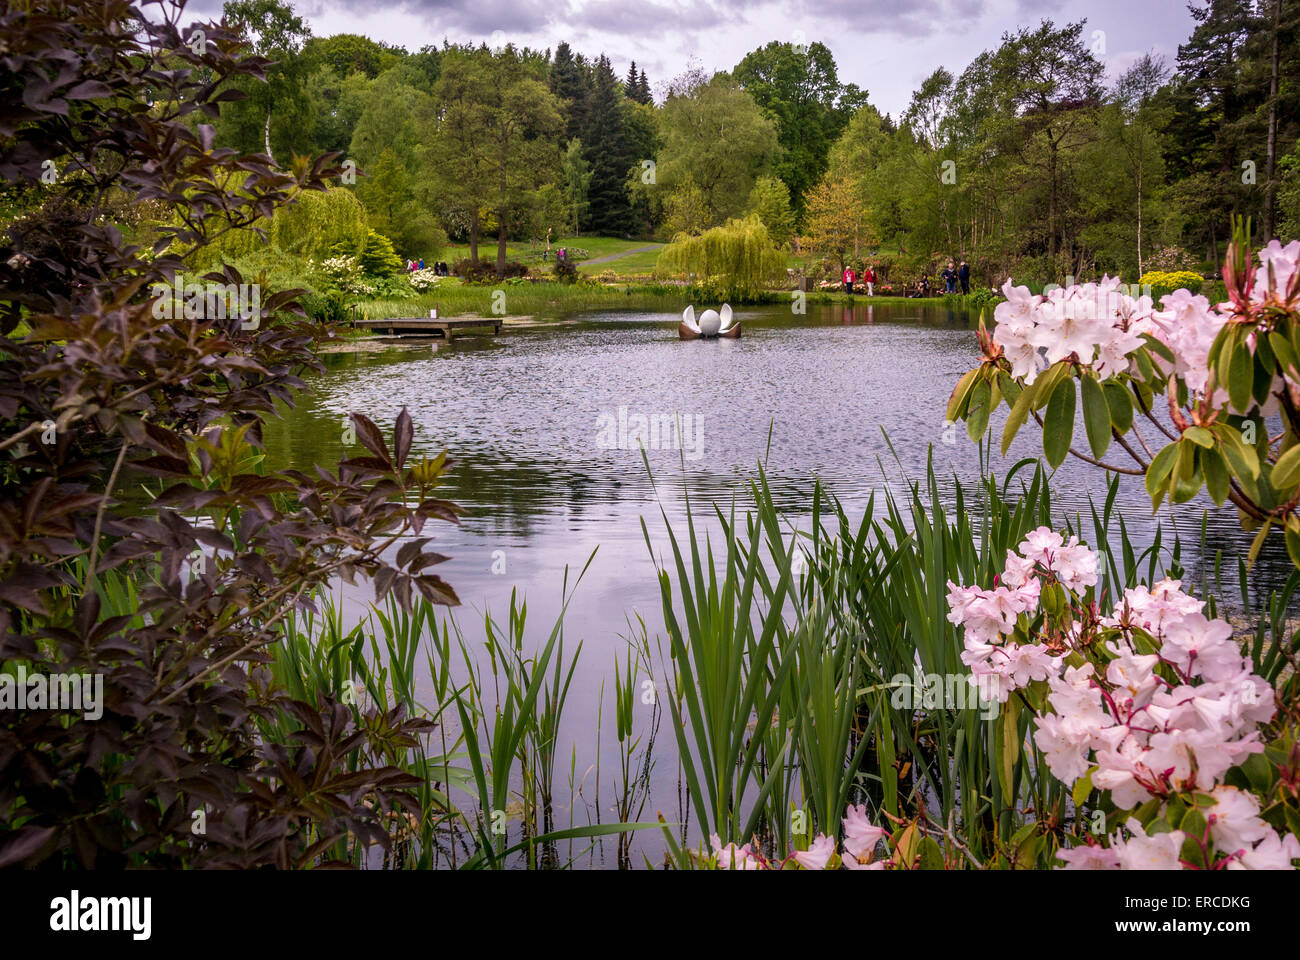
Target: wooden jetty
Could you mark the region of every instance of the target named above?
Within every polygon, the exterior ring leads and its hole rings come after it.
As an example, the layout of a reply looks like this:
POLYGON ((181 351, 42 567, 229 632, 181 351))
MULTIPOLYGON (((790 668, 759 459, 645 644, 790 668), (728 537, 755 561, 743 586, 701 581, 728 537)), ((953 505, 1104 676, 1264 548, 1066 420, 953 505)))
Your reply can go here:
POLYGON ((504 318, 496 317, 415 317, 411 318, 356 318, 354 326, 376 333, 386 333, 390 335, 426 335, 439 332, 447 341, 451 341, 455 333, 463 331, 478 331, 485 334, 489 328, 493 335, 500 335, 504 318))

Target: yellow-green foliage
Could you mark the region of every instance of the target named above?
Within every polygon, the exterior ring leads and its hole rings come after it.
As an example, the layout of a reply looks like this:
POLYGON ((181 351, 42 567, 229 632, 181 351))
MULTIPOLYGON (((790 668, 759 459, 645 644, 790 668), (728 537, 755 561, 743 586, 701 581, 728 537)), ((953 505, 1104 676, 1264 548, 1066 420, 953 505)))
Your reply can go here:
POLYGON ((1151 289, 1151 295, 1156 304, 1159 304, 1161 297, 1183 288, 1194 294, 1200 293, 1204 279, 1200 275, 1190 271, 1150 271, 1142 275, 1138 283, 1144 287, 1149 285, 1151 289))
POLYGON ((211 249, 210 259, 228 262, 243 258, 268 248, 305 260, 309 259, 320 260, 331 255, 331 250, 340 245, 359 255, 364 248, 369 232, 362 204, 352 192, 338 186, 323 192, 307 191, 300 194, 295 203, 278 208, 271 219, 260 221, 258 225, 267 235, 264 241, 251 229, 235 231, 225 235, 211 249))
POLYGON ((784 274, 785 256, 773 243, 766 228, 755 215, 741 220, 731 220, 698 236, 679 235, 660 253, 655 270, 657 276, 691 276, 702 286, 716 289, 728 300, 744 301, 758 299, 769 286, 784 274))

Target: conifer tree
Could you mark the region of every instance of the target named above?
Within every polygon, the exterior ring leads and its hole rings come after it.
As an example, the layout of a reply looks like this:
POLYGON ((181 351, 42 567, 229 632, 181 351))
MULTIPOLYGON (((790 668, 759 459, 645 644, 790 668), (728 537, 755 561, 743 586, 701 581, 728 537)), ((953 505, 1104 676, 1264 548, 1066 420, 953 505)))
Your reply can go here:
POLYGON ((586 159, 593 172, 589 192, 588 222, 591 230, 600 234, 624 234, 630 229, 632 220, 627 181, 629 171, 635 158, 631 156, 625 128, 621 94, 609 60, 603 54, 597 61, 582 140, 586 159))

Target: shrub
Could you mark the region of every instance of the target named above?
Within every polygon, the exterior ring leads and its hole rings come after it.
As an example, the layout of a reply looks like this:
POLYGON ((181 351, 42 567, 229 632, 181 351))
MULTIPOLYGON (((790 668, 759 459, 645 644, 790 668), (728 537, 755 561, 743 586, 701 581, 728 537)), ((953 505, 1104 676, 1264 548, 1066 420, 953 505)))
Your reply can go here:
POLYGON ((556 261, 553 271, 554 277, 561 282, 571 284, 577 281, 578 277, 578 271, 576 265, 568 259, 556 261))
POLYGON ((419 292, 425 292, 437 285, 441 277, 436 274, 431 267, 411 272, 407 276, 411 288, 419 292))
POLYGON ((403 265, 395 250, 390 239, 370 229, 359 259, 362 270, 367 276, 376 277, 392 276, 401 272, 403 265))
POLYGON ((1200 294, 1204 280, 1199 274, 1189 271, 1181 270, 1172 272, 1158 271, 1149 271, 1141 276, 1139 284, 1144 287, 1150 285, 1152 299, 1156 304, 1160 303, 1161 298, 1179 289, 1186 289, 1193 294, 1200 294))
POLYGON ((452 271, 453 275, 461 278, 468 283, 484 283, 511 277, 524 277, 528 275, 528 269, 525 264, 515 261, 508 261, 505 265, 502 273, 498 274, 493 261, 482 259, 476 264, 468 258, 463 258, 454 264, 452 271))
MULTIPOLYGON (((55 17, 34 6, 5 13, 5 41, 16 54, 0 77, 0 167, 35 184, 48 160, 60 170, 91 154, 104 164, 93 182, 48 184, 46 204, 0 243, 1 435, 0 492, 0 656, 7 670, 102 679, 98 718, 57 710, 0 710, 0 866, 298 867, 336 860, 343 839, 389 847, 389 815, 418 809, 412 788, 425 782, 388 764, 393 745, 411 744, 433 724, 329 694, 313 704, 274 688, 265 665, 286 617, 335 579, 363 577, 407 607, 415 594, 452 604, 456 594, 428 568, 442 558, 425 549, 427 521, 456 519, 456 507, 432 495, 446 461, 410 461, 413 427, 404 409, 394 424, 391 444, 371 420, 354 413, 350 424, 366 454, 312 473, 267 473, 261 469, 262 422, 302 384, 300 373, 321 367, 310 347, 321 330, 304 319, 294 291, 264 292, 252 327, 235 317, 155 317, 153 290, 194 267, 177 249, 200 253, 225 232, 250 228, 303 190, 322 191, 344 171, 320 158, 284 172, 262 157, 212 149, 212 130, 200 120, 218 115, 222 91, 261 74, 263 60, 244 56, 237 33, 205 22, 206 54, 194 53, 175 7, 156 17, 133 6, 66 0, 55 17), (149 257, 95 218, 110 190, 135 199, 166 196, 175 207, 149 257), (65 98, 75 87, 76 123, 67 123, 65 98), (169 70, 158 72, 157 51, 167 51, 169 70), (20 322, 31 324, 31 336, 14 336, 20 322)), ((240 284, 239 270, 228 266, 210 281, 240 284)))

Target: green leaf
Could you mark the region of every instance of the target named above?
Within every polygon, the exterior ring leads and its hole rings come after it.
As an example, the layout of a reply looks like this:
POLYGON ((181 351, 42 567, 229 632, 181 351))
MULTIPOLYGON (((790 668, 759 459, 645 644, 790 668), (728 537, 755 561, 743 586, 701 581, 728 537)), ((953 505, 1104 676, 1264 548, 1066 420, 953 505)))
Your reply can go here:
POLYGON ((1002 394, 1006 399, 1009 406, 1014 405, 1018 399, 1023 389, 1021 385, 1013 378, 1004 371, 999 371, 998 375, 997 382, 1002 394))
POLYGON ((1271 518, 1264 521, 1257 531, 1250 548, 1248 552, 1247 561, 1247 567, 1253 566, 1272 524, 1271 518))
POLYGON ((1043 448, 1048 463, 1054 468, 1059 467, 1066 457, 1072 440, 1076 410, 1076 392, 1073 379, 1065 378, 1058 384, 1048 402, 1044 419, 1043 448))
POLYGON ((1095 457, 1099 458, 1104 455, 1111 441, 1111 428, 1112 424, 1109 405, 1101 385, 1095 378, 1086 375, 1081 378, 1080 383, 1085 428, 1090 447, 1095 457))
POLYGON ((1145 479, 1146 488, 1153 501, 1153 507, 1158 505, 1168 485, 1168 481, 1179 453, 1179 445, 1176 441, 1168 445, 1158 452, 1148 467, 1145 479))
POLYGON ((1111 421, 1114 427, 1121 435, 1126 433, 1131 429, 1133 420, 1133 404, 1131 395, 1121 382, 1113 380, 1108 380, 1101 385, 1110 411, 1111 421))
POLYGON ((1063 361, 1050 366, 1036 382, 1038 389, 1035 394, 1034 405, 1034 410, 1040 410, 1046 405, 1057 384, 1069 374, 1070 366, 1068 362, 1063 361))
POLYGON ((964 417, 973 386, 980 371, 976 368, 968 372, 959 380, 950 397, 946 413, 946 419, 953 424, 964 417))
POLYGON ((1284 373, 1286 373, 1294 379, 1300 378, 1300 360, 1290 342, 1278 332, 1273 332, 1268 335, 1268 340, 1274 356, 1281 365, 1284 373))
POLYGON ((1147 348, 1151 351, 1157 354, 1171 364, 1176 362, 1174 354, 1170 348, 1151 334, 1143 334, 1142 336, 1146 343, 1147 348))
POLYGON ((1216 504, 1222 505, 1228 497, 1230 482, 1227 465, 1221 452, 1215 448, 1204 452, 1202 456, 1202 465, 1208 492, 1216 504))
POLYGON ((972 441, 978 442, 986 431, 991 408, 991 399, 992 389, 988 379, 981 379, 974 387, 971 392, 967 414, 967 432, 972 441))
POLYGON ((998 774, 1004 802, 1010 802, 1009 798, 1013 797, 1014 771, 1019 756, 1020 742, 1018 720, 1021 709, 1021 701, 1015 696, 1009 698, 1005 707, 1000 714, 999 721, 1001 725, 1001 753, 998 774))
POLYGON ((1209 449, 1215 447, 1215 442, 1213 434, 1206 428, 1198 426, 1192 426, 1183 432, 1182 436, 1186 439, 1204 448, 1209 449))
POLYGON ((925 837, 921 842, 919 868, 923 870, 946 870, 946 864, 942 850, 936 841, 930 837, 925 837))
POLYGON ((1200 491, 1203 481, 1199 458, 1200 450, 1193 443, 1180 443, 1181 450, 1173 476, 1174 481, 1172 495, 1173 503, 1184 503, 1190 501, 1200 491))
POLYGON ((1243 342, 1237 345, 1231 356, 1227 384, 1232 405, 1238 411, 1244 412, 1250 409, 1254 384, 1253 358, 1247 345, 1243 342))
POLYGON ((1043 381, 1040 379, 1033 384, 1025 387, 1016 399, 1006 421, 1002 438, 1002 454, 1005 456, 1014 437, 1020 428, 1026 421, 1032 409, 1035 396, 1043 381))
POLYGON ((1072 792, 1073 801, 1076 807, 1082 807, 1085 802, 1092 792, 1093 788, 1092 779, 1093 772, 1099 768, 1093 765, 1084 775, 1075 782, 1072 792))
POLYGON ((1285 537, 1288 553, 1293 563, 1296 567, 1300 567, 1300 533, 1298 533, 1288 525, 1285 532, 1285 537))
POLYGON ((1214 431, 1222 442, 1225 455, 1234 474, 1239 479, 1244 478, 1253 481, 1259 474, 1259 462, 1257 453, 1254 447, 1245 443, 1241 434, 1240 429, 1228 423, 1214 425, 1214 431))
POLYGON ((1270 477, 1271 484, 1277 491, 1288 491, 1300 483, 1300 444, 1283 452, 1274 465, 1270 477))

